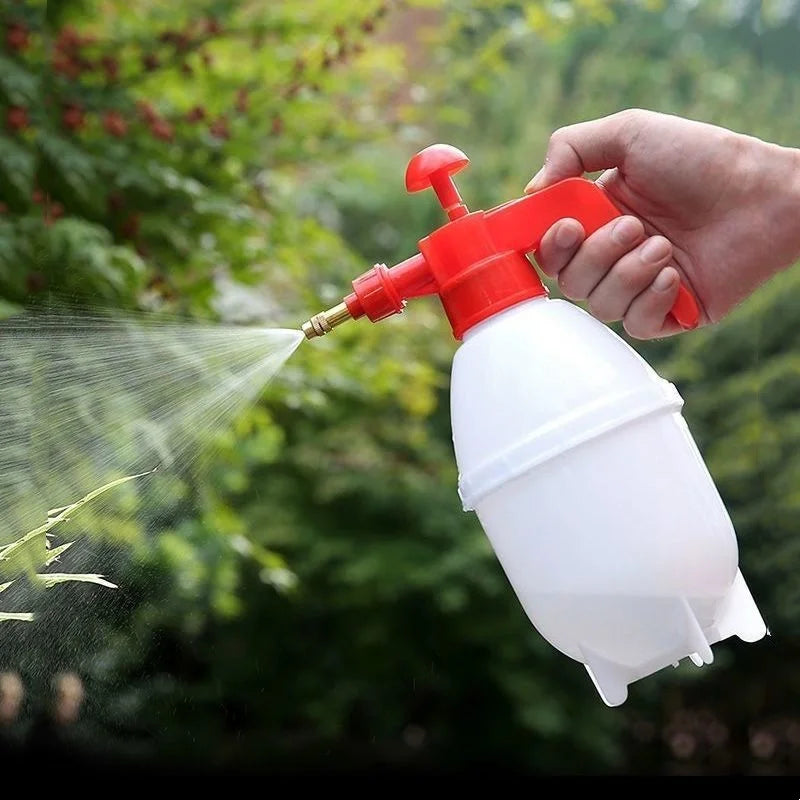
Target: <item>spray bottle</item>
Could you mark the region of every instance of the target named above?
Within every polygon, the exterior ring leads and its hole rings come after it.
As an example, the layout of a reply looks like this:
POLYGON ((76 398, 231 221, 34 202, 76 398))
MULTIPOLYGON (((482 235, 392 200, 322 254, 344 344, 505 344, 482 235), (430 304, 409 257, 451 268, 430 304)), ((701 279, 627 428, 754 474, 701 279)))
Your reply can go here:
MULTIPOLYGON (((469 212, 451 177, 470 163, 463 151, 440 143, 420 151, 409 163, 405 178, 409 193, 432 187, 450 221, 418 242, 420 252, 390 268, 380 263, 356 279, 342 303, 313 317, 301 327, 308 338, 324 335, 346 320, 365 317, 375 322, 402 311, 408 299, 437 293, 460 345, 453 362, 451 382, 452 433, 463 509, 475 511, 508 579, 535 629, 558 650, 584 664, 604 702, 613 707, 626 701, 629 684, 688 657, 698 666, 713 662, 711 645, 735 634, 749 643, 765 636, 765 624, 738 567, 737 540, 730 518, 682 415, 683 400, 674 386, 660 377, 622 338, 576 305, 550 297, 526 255, 536 251, 543 235, 559 218, 579 219, 588 235, 621 214, 600 186, 585 178, 571 178, 486 211, 469 212)), ((697 326, 699 314, 693 295, 682 285, 671 315, 686 329, 697 326)))

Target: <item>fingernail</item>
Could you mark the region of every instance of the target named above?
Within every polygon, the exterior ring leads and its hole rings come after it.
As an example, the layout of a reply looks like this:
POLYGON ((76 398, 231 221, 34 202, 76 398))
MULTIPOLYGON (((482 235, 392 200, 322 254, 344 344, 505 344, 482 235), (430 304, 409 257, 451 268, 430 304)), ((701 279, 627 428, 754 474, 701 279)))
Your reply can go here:
POLYGON ((539 171, 534 175, 525 187, 525 193, 529 193, 535 191, 544 184, 544 177, 546 170, 546 165, 541 167, 539 171))
POLYGON ((644 262, 653 263, 657 263, 669 255, 671 248, 670 243, 665 239, 661 237, 651 237, 644 245, 641 250, 640 257, 644 262))
POLYGON ((653 282, 652 286, 655 291, 663 292, 669 289, 673 286, 676 276, 675 270, 668 267, 661 270, 653 282))
POLYGON ((631 217, 623 217, 616 223, 611 232, 611 239, 622 246, 631 245, 637 241, 642 233, 642 227, 639 221, 631 217))
POLYGON ((574 224, 566 224, 562 223, 557 230, 555 238, 556 244, 563 249, 569 249, 576 245, 580 238, 580 234, 574 224))

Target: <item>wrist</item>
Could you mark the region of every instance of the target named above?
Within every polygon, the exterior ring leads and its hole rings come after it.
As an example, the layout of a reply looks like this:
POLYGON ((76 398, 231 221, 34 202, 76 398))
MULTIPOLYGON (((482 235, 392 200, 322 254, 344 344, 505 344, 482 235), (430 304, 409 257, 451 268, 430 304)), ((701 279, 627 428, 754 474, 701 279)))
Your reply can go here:
POLYGON ((787 212, 786 227, 793 234, 790 263, 797 261, 800 257, 800 149, 794 148, 782 148, 787 164, 787 176, 785 181, 787 196, 787 212))
POLYGON ((754 217, 761 221, 767 263, 763 265, 773 274, 790 266, 800 259, 800 149, 781 146, 752 138, 753 151, 750 157, 750 170, 755 179, 753 202, 754 217))

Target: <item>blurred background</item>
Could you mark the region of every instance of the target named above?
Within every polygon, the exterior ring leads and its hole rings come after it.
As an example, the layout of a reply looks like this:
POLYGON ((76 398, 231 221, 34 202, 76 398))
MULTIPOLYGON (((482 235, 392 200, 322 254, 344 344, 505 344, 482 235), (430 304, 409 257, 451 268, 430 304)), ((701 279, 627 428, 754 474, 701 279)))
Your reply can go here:
MULTIPOLYGON (((455 344, 437 301, 423 300, 381 325, 354 323, 298 351, 265 393, 182 479, 182 500, 166 516, 148 517, 144 499, 124 517, 96 515, 66 559, 66 569, 89 563, 121 587, 65 586, 36 598, 36 622, 0 622, 0 754, 28 749, 90 760, 192 770, 311 771, 510 769, 537 774, 794 774, 800 762, 800 270, 783 273, 715 328, 659 342, 631 342, 686 398, 684 412, 737 528, 742 569, 772 633, 754 646, 730 640, 715 648, 716 663, 699 671, 689 663, 634 684, 623 708, 605 708, 582 667, 552 649, 530 626, 473 515, 460 510, 450 436, 447 380, 455 344)), ((409 156, 434 141, 451 142, 473 159, 458 184, 473 210, 517 197, 542 162, 549 134, 561 125, 636 106, 689 116, 787 145, 800 145, 800 2, 796 0, 439 0, 187 0, 0 0, 0 316, 56 301, 291 327, 344 296, 352 279, 376 262, 394 263, 416 251, 416 241, 443 222, 431 193, 407 196, 402 179, 409 156)), ((23 533, 3 530, 0 545, 23 533)))

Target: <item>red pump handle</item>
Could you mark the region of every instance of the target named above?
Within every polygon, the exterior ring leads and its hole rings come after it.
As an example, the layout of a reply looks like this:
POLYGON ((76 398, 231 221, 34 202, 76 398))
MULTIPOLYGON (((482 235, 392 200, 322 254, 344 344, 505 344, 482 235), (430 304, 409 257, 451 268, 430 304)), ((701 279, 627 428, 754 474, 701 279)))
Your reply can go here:
POLYGON ((469 158, 459 149, 447 144, 438 144, 424 149, 414 156, 408 164, 405 178, 406 188, 409 193, 422 191, 429 187, 433 189, 440 203, 451 221, 467 214, 468 211, 451 177, 469 165, 469 158))
MULTIPOLYGON (((568 217, 577 219, 582 225, 587 236, 622 214, 600 186, 584 178, 568 178, 541 190, 501 205, 486 212, 485 219, 493 241, 498 249, 527 253, 537 250, 544 234, 559 219, 568 217)), ((440 144, 426 148, 411 159, 406 172, 406 188, 411 193, 431 187, 451 220, 465 216, 468 212, 451 177, 469 164, 469 159, 462 151, 449 145, 440 144)), ((681 283, 678 296, 670 313, 684 329, 696 328, 699 322, 699 310, 695 298, 685 285, 681 283)))

